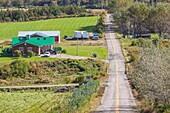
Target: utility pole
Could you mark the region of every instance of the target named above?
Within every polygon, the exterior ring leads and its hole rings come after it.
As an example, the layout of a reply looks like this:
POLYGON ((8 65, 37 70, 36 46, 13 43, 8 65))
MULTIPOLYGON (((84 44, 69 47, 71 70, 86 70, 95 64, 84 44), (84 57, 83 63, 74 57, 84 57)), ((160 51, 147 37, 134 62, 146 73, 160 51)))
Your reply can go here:
POLYGON ((101 7, 103 10, 103 4, 102 0, 101 1, 101 7))
POLYGON ((77 45, 76 52, 76 56, 78 56, 78 36, 77 38, 77 45))

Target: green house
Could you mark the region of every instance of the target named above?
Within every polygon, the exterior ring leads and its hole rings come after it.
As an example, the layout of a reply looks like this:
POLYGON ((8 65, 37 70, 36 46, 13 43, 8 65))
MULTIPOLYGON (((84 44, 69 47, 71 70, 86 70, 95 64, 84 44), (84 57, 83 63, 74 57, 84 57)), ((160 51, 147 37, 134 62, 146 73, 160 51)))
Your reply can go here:
POLYGON ((53 37, 35 37, 31 38, 28 36, 24 38, 20 37, 16 37, 12 38, 12 52, 13 54, 15 50, 19 50, 21 51, 23 55, 27 54, 27 52, 31 50, 32 51, 36 53, 38 55, 45 53, 48 50, 52 50, 53 48, 53 46, 55 42, 54 40, 56 39, 53 37))

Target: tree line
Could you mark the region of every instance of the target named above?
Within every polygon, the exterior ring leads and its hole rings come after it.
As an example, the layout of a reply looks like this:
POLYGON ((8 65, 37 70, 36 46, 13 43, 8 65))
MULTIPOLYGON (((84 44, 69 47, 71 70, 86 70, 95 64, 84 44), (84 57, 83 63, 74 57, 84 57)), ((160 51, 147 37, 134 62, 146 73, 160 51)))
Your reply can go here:
POLYGON ((0 0, 0 6, 3 7, 25 7, 40 6, 46 6, 59 5, 64 6, 68 5, 73 4, 80 6, 85 6, 92 7, 96 8, 94 7, 100 7, 102 4, 103 6, 108 3, 108 0, 0 0))
POLYGON ((9 9, 5 11, 6 10, 1 10, 0 13, 0 22, 5 22, 18 21, 22 22, 23 21, 31 21, 43 19, 49 19, 59 17, 64 17, 70 15, 76 16, 75 15, 79 16, 83 16, 87 13, 85 9, 86 8, 75 6, 77 5, 70 5, 68 6, 46 6, 40 7, 30 8, 27 10, 9 10, 9 9))
POLYGON ((169 29, 170 23, 170 4, 164 3, 147 4, 142 2, 135 2, 132 0, 124 0, 118 1, 120 0, 113 0, 109 5, 108 7, 109 11, 113 13, 114 16, 113 17, 115 21, 115 22, 118 26, 118 31, 124 35, 125 36, 129 34, 134 34, 153 33, 159 33, 160 36, 164 34, 165 33, 169 33, 170 31, 170 27, 169 29))

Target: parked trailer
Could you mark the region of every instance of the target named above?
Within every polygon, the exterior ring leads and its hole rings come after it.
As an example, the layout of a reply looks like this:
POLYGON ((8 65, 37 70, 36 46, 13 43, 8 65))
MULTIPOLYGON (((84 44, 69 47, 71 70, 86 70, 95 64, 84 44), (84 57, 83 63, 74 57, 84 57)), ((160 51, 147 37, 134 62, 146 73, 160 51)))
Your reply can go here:
POLYGON ((82 31, 82 35, 83 39, 88 39, 89 37, 88 32, 84 31, 82 31))
POLYGON ((81 39, 85 39, 89 38, 88 33, 87 31, 75 31, 74 34, 74 38, 75 38, 78 39, 76 38, 81 39))
POLYGON ((82 32, 80 31, 75 31, 74 34, 74 38, 78 39, 77 38, 79 39, 82 38, 82 32))

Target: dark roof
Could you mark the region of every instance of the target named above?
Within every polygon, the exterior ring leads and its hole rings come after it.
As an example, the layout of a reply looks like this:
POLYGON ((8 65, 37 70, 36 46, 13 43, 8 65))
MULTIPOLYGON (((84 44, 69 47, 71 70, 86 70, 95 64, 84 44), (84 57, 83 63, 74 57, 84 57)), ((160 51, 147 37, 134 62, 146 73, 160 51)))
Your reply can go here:
POLYGON ((12 46, 15 46, 23 43, 27 43, 37 46, 50 45, 54 45, 54 37, 41 37, 27 38, 16 37, 12 38, 12 46))

